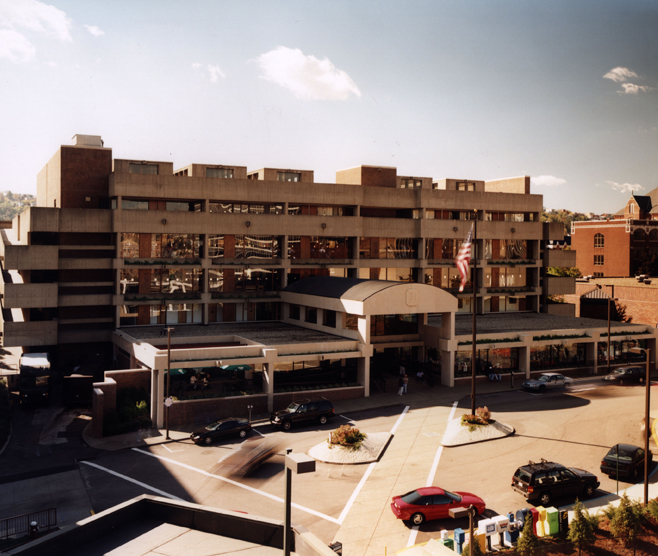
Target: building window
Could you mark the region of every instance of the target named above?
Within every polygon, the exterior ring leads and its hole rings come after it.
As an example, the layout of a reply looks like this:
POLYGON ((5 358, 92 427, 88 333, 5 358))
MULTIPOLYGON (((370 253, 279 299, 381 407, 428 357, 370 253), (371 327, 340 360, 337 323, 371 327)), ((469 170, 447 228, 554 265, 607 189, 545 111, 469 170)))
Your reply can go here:
POLYGON ((630 203, 629 206, 629 213, 633 214, 635 211, 635 205, 632 203, 630 203))
POLYGON ((604 277, 604 273, 602 272, 594 272, 593 275, 596 278, 600 278, 604 277))
POLYGON ((301 182, 301 172, 277 172, 277 181, 297 182, 301 182))
POLYGON ((324 309, 323 314, 323 325, 327 327, 336 328, 336 311, 324 309))
POLYGON ((603 248, 604 246, 604 235, 599 233, 597 233, 594 237, 594 247, 597 248, 603 248))
POLYGON ((233 168, 206 168, 206 177, 211 178, 234 178, 234 172, 233 168))
POLYGON ((305 316, 305 322, 315 324, 317 324, 317 310, 316 308, 306 307, 305 316))
POLYGON ((457 182, 457 190, 462 191, 474 191, 475 189, 475 183, 473 182, 461 181, 463 182, 457 182))
POLYGON ((295 320, 300 320, 300 307, 301 306, 292 304, 290 305, 289 306, 289 318, 295 320))
POLYGON ((422 184, 422 180, 413 178, 404 178, 402 179, 401 180, 401 188, 406 188, 410 189, 421 188, 422 184))
POLYGON ((149 205, 148 201, 139 201, 124 199, 122 199, 122 209, 127 210, 149 210, 149 205))
POLYGON ((604 256, 602 255, 595 255, 594 258, 594 266, 603 266, 604 264, 604 256))
POLYGON ((154 164, 134 163, 129 163, 129 174, 158 175, 158 165, 154 164))
POLYGON ((358 315, 347 313, 345 315, 345 328, 349 330, 358 330, 358 315))

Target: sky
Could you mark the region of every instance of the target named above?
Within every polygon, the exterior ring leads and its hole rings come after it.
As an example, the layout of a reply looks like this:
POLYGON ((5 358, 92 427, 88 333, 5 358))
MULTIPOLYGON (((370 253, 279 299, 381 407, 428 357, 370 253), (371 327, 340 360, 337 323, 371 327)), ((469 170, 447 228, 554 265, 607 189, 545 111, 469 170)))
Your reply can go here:
POLYGON ((70 145, 75 134, 100 135, 115 158, 173 162, 175 169, 194 163, 246 166, 249 171, 266 167, 314 170, 316 182, 335 183, 335 171, 362 165, 393 166, 403 176, 484 180, 531 175, 531 193, 543 194, 545 207, 600 214, 620 210, 632 193, 645 194, 658 186, 658 3, 654 0, 394 0, 233 0, 52 0, 0 0, 0 190, 36 194, 36 175, 61 145, 70 145))

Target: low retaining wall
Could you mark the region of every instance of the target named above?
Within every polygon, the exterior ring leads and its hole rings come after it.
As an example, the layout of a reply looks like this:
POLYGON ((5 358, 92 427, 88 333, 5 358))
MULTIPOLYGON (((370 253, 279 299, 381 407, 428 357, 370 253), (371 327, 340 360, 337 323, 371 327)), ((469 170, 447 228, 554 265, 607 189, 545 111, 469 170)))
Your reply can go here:
MULTIPOLYGON (((253 406, 252 417, 269 415, 267 408, 267 394, 258 394, 257 395, 175 401, 169 410, 169 419, 170 427, 175 428, 204 425, 212 421, 228 417, 247 417, 249 413, 247 407, 249 405, 253 406)), ((284 409, 293 401, 307 398, 322 397, 335 401, 360 398, 364 396, 364 386, 358 386, 319 390, 309 390, 297 392, 290 392, 274 394, 274 410, 284 409)))

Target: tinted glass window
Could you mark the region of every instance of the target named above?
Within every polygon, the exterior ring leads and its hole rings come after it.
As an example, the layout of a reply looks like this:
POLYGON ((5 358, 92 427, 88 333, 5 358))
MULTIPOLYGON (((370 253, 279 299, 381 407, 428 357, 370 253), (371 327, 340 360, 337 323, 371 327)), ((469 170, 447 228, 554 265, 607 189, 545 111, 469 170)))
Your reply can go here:
POLYGON ((400 497, 405 502, 409 504, 417 504, 420 499, 422 498, 417 491, 412 491, 400 497))
POLYGON ((433 498, 433 504, 437 505, 438 504, 449 504, 452 500, 452 499, 444 495, 435 495, 431 498, 433 498))
POLYGON ((529 483, 531 478, 531 474, 526 471, 520 468, 516 471, 516 472, 514 476, 515 478, 529 483))

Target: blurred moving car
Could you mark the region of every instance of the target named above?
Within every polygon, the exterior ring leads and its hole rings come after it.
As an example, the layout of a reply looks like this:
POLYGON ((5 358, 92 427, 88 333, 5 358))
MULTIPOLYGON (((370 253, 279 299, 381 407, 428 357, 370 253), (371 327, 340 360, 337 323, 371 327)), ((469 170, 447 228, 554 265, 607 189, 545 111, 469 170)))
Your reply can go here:
MULTIPOLYGON (((645 453, 644 449, 633 445, 625 444, 617 444, 611 448, 601 462, 600 470, 607 475, 617 477, 617 471, 620 477, 623 476, 636 482, 640 476, 643 476, 644 468, 645 453)), ((652 462, 652 453, 650 451, 648 456, 649 466, 652 462)))
POLYGON ((646 376, 646 369, 643 367, 634 366, 632 367, 627 367, 616 369, 609 374, 604 376, 603 379, 607 381, 613 381, 622 384, 625 382, 635 382, 644 383, 646 376))
POLYGON ((600 484, 596 476, 590 472, 577 468, 568 468, 561 464, 542 459, 539 463, 530 461, 527 465, 519 467, 513 476, 512 485, 513 490, 521 494, 529 501, 537 501, 544 507, 550 506, 554 498, 568 498, 573 499, 578 498, 591 497, 600 484))
POLYGON ((537 379, 531 379, 523 382, 523 388, 529 391, 537 391, 542 392, 548 389, 555 389, 564 388, 572 384, 573 380, 558 373, 544 373, 537 379))
POLYGON ((240 438, 245 438, 248 432, 252 429, 251 425, 247 419, 237 418, 229 418, 211 423, 202 429, 196 431, 191 434, 191 439, 197 444, 204 444, 208 445, 218 439, 236 436, 240 438))
POLYGON ((221 471, 224 475, 236 477, 242 477, 251 473, 270 459, 277 454, 281 445, 270 437, 262 437, 247 440, 240 444, 239 448, 225 458, 220 461, 221 465, 221 471))
POLYGON ((465 492, 452 492, 433 486, 416 489, 400 496, 392 497, 391 509, 396 517, 404 521, 410 521, 415 525, 420 525, 427 520, 445 519, 449 517, 449 510, 462 507, 467 508, 472 504, 477 510, 477 514, 481 514, 486 508, 485 502, 479 497, 473 494, 465 492))

